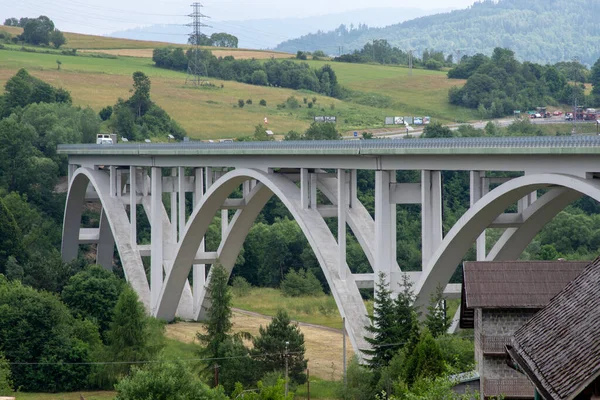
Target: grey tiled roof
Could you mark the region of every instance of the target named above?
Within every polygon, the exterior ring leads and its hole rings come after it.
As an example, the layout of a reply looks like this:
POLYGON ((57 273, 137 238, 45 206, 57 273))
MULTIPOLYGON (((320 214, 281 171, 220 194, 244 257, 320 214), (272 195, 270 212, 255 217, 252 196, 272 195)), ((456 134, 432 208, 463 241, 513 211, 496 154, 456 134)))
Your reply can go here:
POLYGON ((547 305, 549 301, 584 269, 589 261, 486 261, 484 262, 465 262, 463 267, 464 277, 464 292, 467 308, 541 308, 547 305))
POLYGON ((509 352, 546 398, 555 400, 572 398, 582 390, 589 382, 597 377, 600 373, 600 256, 590 264, 582 273, 551 300, 549 304, 515 333, 512 342, 512 348, 509 352))

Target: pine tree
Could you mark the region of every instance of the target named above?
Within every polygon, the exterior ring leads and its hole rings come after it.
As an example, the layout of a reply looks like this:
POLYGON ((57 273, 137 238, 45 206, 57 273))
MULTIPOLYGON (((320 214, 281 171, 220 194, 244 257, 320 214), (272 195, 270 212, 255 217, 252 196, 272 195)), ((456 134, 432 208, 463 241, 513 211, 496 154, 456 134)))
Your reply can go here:
POLYGON ((384 273, 379 273, 379 280, 376 285, 376 295, 374 303, 374 312, 369 317, 371 324, 365 328, 372 335, 364 338, 372 347, 372 349, 363 349, 362 352, 369 357, 368 363, 374 370, 387 365, 395 353, 398 349, 398 343, 394 334, 397 322, 395 319, 394 310, 395 306, 391 296, 391 292, 384 273))
POLYGON ((446 302, 443 293, 443 286, 438 286, 435 292, 431 296, 426 319, 425 324, 434 338, 436 338, 446 333, 451 325, 451 318, 448 316, 446 302))
MULTIPOLYGON (((414 306, 415 298, 413 288, 413 284, 408 274, 403 274, 402 279, 401 290, 394 302, 394 318, 395 324, 393 332, 396 343, 403 343, 403 345, 409 340, 413 326, 417 322, 418 314, 414 306)), ((397 347, 397 349, 402 347, 397 347)))
POLYGON ((163 346, 162 336, 163 326, 160 322, 146 316, 144 307, 133 289, 128 284, 121 293, 115 307, 110 328, 106 333, 109 357, 110 361, 116 362, 109 373, 109 379, 117 377, 124 374, 128 374, 133 364, 118 364, 118 362, 131 362, 152 360, 159 353, 163 346))
POLYGON ((434 378, 443 374, 445 370, 445 365, 441 351, 437 343, 429 331, 426 328, 421 335, 417 344, 413 351, 408 355, 403 376, 405 382, 410 386, 419 378, 434 378))
POLYGON ((203 323, 206 329, 206 334, 198 332, 196 335, 199 340, 207 345, 206 350, 206 355, 213 357, 218 357, 219 353, 219 345, 223 342, 228 339, 232 326, 231 320, 232 312, 231 307, 232 295, 228 286, 228 275, 224 268, 218 264, 214 264, 211 269, 210 281, 206 293, 210 296, 211 306, 208 311, 207 318, 203 323))
POLYGON ((268 372, 279 371, 283 372, 285 367, 286 346, 290 379, 299 384, 303 384, 306 380, 306 376, 304 373, 308 362, 304 359, 305 348, 304 343, 304 336, 300 330, 297 323, 292 323, 289 316, 285 311, 280 309, 269 325, 259 328, 259 336, 253 340, 255 356, 261 365, 263 375, 268 372))

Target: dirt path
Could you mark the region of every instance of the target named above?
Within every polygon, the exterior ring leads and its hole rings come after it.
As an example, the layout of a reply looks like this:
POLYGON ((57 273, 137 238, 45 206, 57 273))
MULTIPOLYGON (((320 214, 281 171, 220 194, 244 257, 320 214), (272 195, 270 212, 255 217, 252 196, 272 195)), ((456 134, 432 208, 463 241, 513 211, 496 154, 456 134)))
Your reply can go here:
MULTIPOLYGON (((304 335, 306 351, 305 358, 309 360, 308 365, 311 376, 329 380, 342 378, 342 360, 343 338, 341 330, 304 323, 299 323, 300 329, 304 335)), ((265 326, 270 322, 271 317, 248 311, 234 309, 232 321, 234 332, 245 331, 253 335, 258 335, 260 325, 265 326)), ((174 324, 166 325, 166 336, 187 343, 195 342, 195 333, 203 328, 201 324, 192 322, 181 322, 174 324)), ((347 355, 348 363, 354 353, 349 340, 347 338, 347 355)))

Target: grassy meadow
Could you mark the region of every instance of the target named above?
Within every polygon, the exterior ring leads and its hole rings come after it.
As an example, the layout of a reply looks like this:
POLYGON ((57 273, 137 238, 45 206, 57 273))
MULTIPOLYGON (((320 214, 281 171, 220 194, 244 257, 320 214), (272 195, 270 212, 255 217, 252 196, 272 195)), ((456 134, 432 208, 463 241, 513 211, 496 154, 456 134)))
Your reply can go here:
MULTIPOLYGON (((149 42, 67 33, 67 48, 77 48, 79 56, 69 56, 48 48, 36 48, 46 53, 19 51, 21 46, 7 45, 5 50, 0 50, 0 85, 4 86, 5 82, 21 68, 26 68, 31 74, 52 84, 69 90, 76 105, 88 106, 97 111, 108 105, 114 105, 118 98, 130 97, 133 71, 142 71, 152 79, 152 99, 162 107, 195 139, 234 138, 253 134, 255 126, 268 118, 268 128, 280 136, 291 130, 304 131, 311 123, 315 115, 337 115, 339 132, 343 132, 383 127, 384 116, 425 115, 442 122, 464 121, 476 118, 474 111, 451 106, 447 101, 447 91, 451 86, 462 85, 463 81, 447 80, 445 72, 414 70, 410 76, 408 69, 395 66, 331 63, 341 84, 354 92, 346 102, 310 92, 251 85, 208 78, 214 86, 197 88, 185 84, 186 73, 156 68, 149 57, 153 48, 168 45, 160 42, 149 42), (291 96, 295 96, 302 106, 297 109, 278 109, 277 106, 291 96), (302 100, 317 97, 317 106, 310 110, 302 100), (253 101, 242 108, 238 107, 238 99, 253 101), (267 102, 267 107, 258 105, 262 98, 267 102), (93 53, 106 52, 110 55, 87 54, 88 50, 93 53), (57 61, 61 62, 59 71, 57 61)), ((241 49, 211 49, 217 55, 232 55, 239 58, 289 57, 289 54, 241 49)), ((0 29, 18 35, 20 28, 1 26, 0 29)), ((326 61, 309 61, 314 68, 322 66, 326 61)))

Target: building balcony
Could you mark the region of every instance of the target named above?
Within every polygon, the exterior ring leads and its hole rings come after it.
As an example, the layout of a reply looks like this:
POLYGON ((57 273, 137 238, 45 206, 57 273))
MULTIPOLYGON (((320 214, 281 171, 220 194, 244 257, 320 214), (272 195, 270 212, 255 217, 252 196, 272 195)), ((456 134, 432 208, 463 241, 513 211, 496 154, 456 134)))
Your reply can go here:
POLYGON ((482 335, 481 339, 481 343, 482 349, 484 355, 505 355, 505 345, 510 344, 510 336, 490 336, 482 335))
POLYGON ((530 381, 524 377, 523 378, 511 379, 484 379, 484 398, 499 396, 506 399, 512 398, 513 399, 534 399, 534 387, 530 381))

